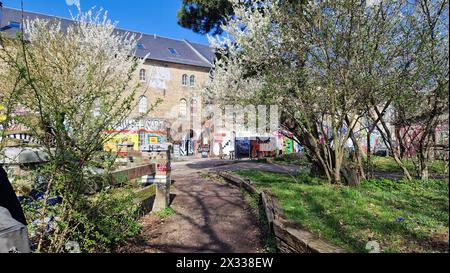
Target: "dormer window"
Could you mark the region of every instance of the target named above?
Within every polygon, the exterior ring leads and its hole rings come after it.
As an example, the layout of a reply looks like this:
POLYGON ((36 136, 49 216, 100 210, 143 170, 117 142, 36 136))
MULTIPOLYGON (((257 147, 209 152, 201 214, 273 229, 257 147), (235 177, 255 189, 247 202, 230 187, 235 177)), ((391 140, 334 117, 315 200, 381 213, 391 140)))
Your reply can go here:
POLYGON ((145 50, 146 48, 144 44, 140 43, 137 44, 137 49, 141 49, 145 50))
POLYGON ((173 55, 178 55, 178 53, 176 49, 172 48, 168 48, 169 52, 173 55))

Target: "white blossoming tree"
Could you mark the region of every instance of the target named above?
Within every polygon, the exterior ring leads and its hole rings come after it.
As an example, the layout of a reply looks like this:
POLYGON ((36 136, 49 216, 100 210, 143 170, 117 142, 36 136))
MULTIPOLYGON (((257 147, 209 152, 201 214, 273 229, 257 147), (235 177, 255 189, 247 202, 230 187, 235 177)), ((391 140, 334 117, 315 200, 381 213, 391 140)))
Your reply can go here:
POLYGON ((45 177, 46 182, 38 190, 43 193, 43 198, 37 206, 33 206, 39 223, 33 237, 38 251, 61 252, 68 240, 78 241, 84 251, 100 250, 136 229, 130 205, 118 209, 116 200, 103 193, 94 198, 85 194, 100 183, 108 186, 109 176, 113 162, 103 159, 108 157, 102 148, 113 135, 106 135, 105 131, 114 129, 126 119, 137 105, 136 92, 140 87, 136 71, 143 61, 134 57, 138 37, 116 30, 116 25, 109 20, 106 12, 91 10, 85 13, 80 12, 71 25, 63 27, 60 21, 38 19, 25 21, 22 36, 13 39, 2 36, 0 52, 0 71, 2 98, 7 104, 10 114, 5 122, 5 128, 13 122, 25 126, 50 157, 49 163, 38 170, 40 177, 45 177), (62 197, 62 203, 55 208, 50 206, 48 200, 56 196, 62 197), (14 110, 19 107, 26 110, 26 114, 14 115, 14 110), (50 232, 46 220, 53 216, 55 220, 50 232), (91 172, 96 168, 104 169, 104 174, 100 175, 91 172))
MULTIPOLYGON (((369 119, 376 125, 389 119, 389 111, 394 101, 402 99, 402 91, 410 82, 418 79, 415 71, 417 62, 415 51, 420 50, 412 37, 414 18, 418 18, 417 8, 421 1, 410 2, 406 1, 280 1, 272 0, 245 2, 235 0, 234 5, 235 15, 222 27, 229 36, 210 39, 219 56, 207 94, 209 98, 226 103, 254 103, 277 104, 283 107, 281 118, 281 125, 295 134, 303 146, 307 148, 315 165, 326 175, 330 182, 342 183, 343 167, 348 172, 354 169, 364 176, 363 164, 357 131, 365 128, 365 120, 369 119), (353 142, 357 163, 355 167, 348 163, 345 156, 349 141, 353 142)), ((403 169, 407 178, 412 178, 397 155, 396 160, 403 169)))
MULTIPOLYGON (((389 41, 379 42, 376 37, 373 42, 380 48, 385 48, 387 43, 394 43, 402 39, 409 41, 409 45, 399 48, 398 51, 406 52, 408 57, 399 58, 398 53, 385 60, 393 64, 403 63, 400 70, 393 67, 389 70, 382 70, 378 67, 373 66, 370 68, 371 78, 368 82, 373 88, 377 88, 376 96, 369 96, 368 101, 372 109, 370 117, 379 131, 396 162, 403 168, 406 177, 412 177, 403 162, 404 158, 410 157, 415 166, 416 176, 424 180, 429 180, 428 165, 438 153, 433 149, 437 146, 435 130, 438 126, 448 123, 449 101, 449 91, 448 87, 449 79, 449 50, 448 0, 433 1, 420 0, 411 5, 409 11, 401 13, 402 23, 398 25, 406 30, 403 37, 399 36, 399 32, 394 33, 389 41), (394 76, 389 85, 382 81, 376 80, 389 73, 394 76), (415 151, 418 156, 407 155, 408 151, 415 151), (392 111, 391 116, 383 113, 388 109, 392 111), (395 125, 389 127, 389 123, 395 125)), ((443 151, 448 154, 448 143, 446 147, 442 147, 443 151)), ((380 55, 385 52, 379 50, 380 55)))

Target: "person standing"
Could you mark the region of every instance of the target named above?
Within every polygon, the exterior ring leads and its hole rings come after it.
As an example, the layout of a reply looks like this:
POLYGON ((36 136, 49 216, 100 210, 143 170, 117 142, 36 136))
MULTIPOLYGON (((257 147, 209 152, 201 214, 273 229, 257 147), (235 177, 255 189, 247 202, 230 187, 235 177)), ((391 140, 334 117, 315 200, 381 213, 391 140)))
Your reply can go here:
POLYGON ((0 207, 6 208, 10 213, 13 218, 27 227, 27 222, 22 208, 20 203, 10 182, 9 183, 8 177, 6 172, 2 166, 0 166, 0 207))

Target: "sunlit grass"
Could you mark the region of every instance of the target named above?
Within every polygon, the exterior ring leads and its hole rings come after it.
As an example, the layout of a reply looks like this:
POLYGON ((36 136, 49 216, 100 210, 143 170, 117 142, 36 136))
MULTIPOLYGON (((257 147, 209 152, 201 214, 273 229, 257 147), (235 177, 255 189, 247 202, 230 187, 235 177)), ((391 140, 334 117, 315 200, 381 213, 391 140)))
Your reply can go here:
MULTIPOLYGON (((401 169, 392 157, 373 157, 372 160, 374 167, 375 171, 388 172, 397 172, 401 173, 402 171, 401 169)), ((430 173, 438 175, 448 175, 448 168, 446 168, 448 162, 437 160, 429 163, 429 169, 430 173)), ((415 167, 411 159, 404 159, 403 161, 406 167, 410 172, 415 173, 415 167)))
POLYGON ((303 175, 293 177, 289 175, 278 174, 256 171, 235 171, 240 175, 250 179, 260 188, 270 189, 279 200, 288 218, 296 222, 304 228, 327 240, 352 252, 366 252, 365 247, 368 241, 374 240, 381 244, 383 252, 437 252, 448 251, 449 207, 449 192, 448 181, 444 180, 416 181, 395 181, 384 179, 378 179, 363 182, 361 188, 352 188, 341 186, 331 185, 320 179, 303 175))
POLYGON ((176 214, 175 210, 171 208, 166 208, 168 209, 165 209, 155 213, 159 218, 163 219, 167 218, 176 214))

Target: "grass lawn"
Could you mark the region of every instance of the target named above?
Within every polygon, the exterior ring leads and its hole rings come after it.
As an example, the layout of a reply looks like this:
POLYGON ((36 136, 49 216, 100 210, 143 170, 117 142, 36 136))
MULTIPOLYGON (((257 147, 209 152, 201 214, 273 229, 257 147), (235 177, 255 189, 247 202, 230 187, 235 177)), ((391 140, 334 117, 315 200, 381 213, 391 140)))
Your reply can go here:
MULTIPOLYGON (((375 171, 386 172, 395 172, 402 173, 401 169, 392 157, 373 157, 373 163, 375 171)), ((433 162, 429 166, 429 170, 431 174, 443 176, 448 175, 448 173, 446 175, 446 171, 448 172, 448 162, 438 160, 433 162)), ((405 165, 412 175, 415 175, 415 170, 413 162, 410 160, 404 160, 405 165)))
POLYGON ((368 252, 365 248, 368 241, 373 240, 380 244, 383 252, 448 252, 449 241, 449 183, 445 180, 415 181, 411 182, 380 179, 363 182, 361 188, 350 188, 342 186, 331 185, 320 179, 304 175, 294 176, 255 171, 235 171, 235 173, 252 180, 258 187, 271 190, 277 197, 288 218, 296 222, 301 226, 334 244, 342 247, 352 252, 368 252))

